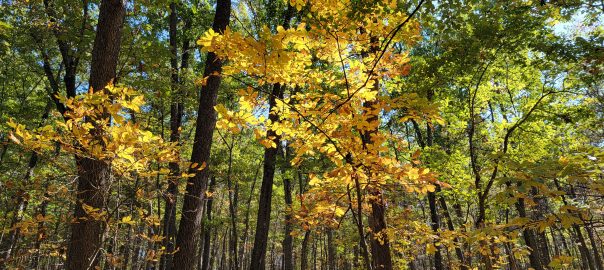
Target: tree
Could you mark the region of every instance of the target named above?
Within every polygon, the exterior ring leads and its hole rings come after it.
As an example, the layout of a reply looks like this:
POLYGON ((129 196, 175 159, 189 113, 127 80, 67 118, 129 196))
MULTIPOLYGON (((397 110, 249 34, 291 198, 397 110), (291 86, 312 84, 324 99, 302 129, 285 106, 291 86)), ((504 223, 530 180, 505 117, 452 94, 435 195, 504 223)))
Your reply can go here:
MULTIPOLYGON (((201 224, 203 212, 202 201, 205 197, 205 193, 210 173, 208 165, 214 129, 216 124, 216 114, 214 109, 221 80, 222 61, 213 53, 208 53, 203 77, 206 81, 200 92, 197 118, 191 162, 198 165, 190 167, 189 173, 196 174, 187 180, 187 186, 183 203, 181 219, 176 240, 176 247, 179 251, 174 255, 173 264, 173 269, 194 269, 196 265, 195 255, 197 250, 198 234, 201 224), (202 170, 198 171, 200 165, 202 170)), ((218 0, 212 30, 218 33, 225 31, 229 22, 231 6, 231 0, 218 0)))
MULTIPOLYGON (((71 227, 71 234, 66 260, 67 269, 83 269, 94 268, 98 262, 104 230, 104 226, 100 220, 91 219, 86 208, 103 209, 105 204, 106 189, 111 179, 110 167, 102 160, 93 159, 86 157, 76 156, 76 161, 79 176, 78 181, 77 196, 78 200, 74 214, 75 220, 71 227)), ((101 2, 95 40, 93 46, 89 84, 92 91, 103 91, 116 77, 116 71, 121 42, 122 29, 125 13, 125 8, 123 0, 108 0, 101 2)), ((97 143, 102 147, 101 134, 97 134, 97 143)), ((101 132, 101 127, 95 126, 96 132, 101 132)))
POLYGON ((601 1, 420 1, 293 0, 289 1, 80 1, 0 1, 0 154, 0 269, 89 268, 114 269, 416 269, 602 269, 601 201, 604 195, 602 137, 602 7, 601 1), (111 4, 121 4, 123 22, 118 23, 111 4))

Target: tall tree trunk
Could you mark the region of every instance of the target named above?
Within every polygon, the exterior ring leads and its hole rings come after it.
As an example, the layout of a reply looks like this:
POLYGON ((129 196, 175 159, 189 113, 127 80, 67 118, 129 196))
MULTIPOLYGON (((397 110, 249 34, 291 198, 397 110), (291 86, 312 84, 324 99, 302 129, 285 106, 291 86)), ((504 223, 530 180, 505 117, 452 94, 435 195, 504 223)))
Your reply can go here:
MULTIPOLYGON (((579 241, 578 245, 579 251, 582 257, 582 261, 584 269, 597 270, 594 260, 590 253, 580 227, 579 225, 573 223, 572 227, 576 235, 578 241, 579 241)), ((554 183, 559 191, 564 191, 561 187, 557 178, 554 178, 554 183)), ((562 200, 564 205, 569 205, 565 195, 561 195, 562 200)), ((571 194, 574 198, 574 191, 571 191, 571 194)), ((572 213, 569 209, 567 213, 572 213)))
MULTIPOLYGON (((75 221, 71 226, 71 235, 68 246, 66 268, 70 270, 93 269, 97 264, 102 243, 103 227, 103 222, 89 217, 82 205, 84 205, 103 210, 109 181, 110 173, 109 165, 103 161, 84 157, 76 157, 76 163, 78 172, 77 197, 74 216, 75 221)), ((120 49, 122 29, 125 13, 125 5, 123 0, 103 0, 100 5, 99 17, 92 54, 90 77, 90 87, 95 91, 102 91, 116 77, 116 68, 120 49)))
MULTIPOLYGON (((447 204, 445 199, 441 196, 439 199, 439 201, 443 210, 445 218, 446 218, 447 222, 447 229, 450 231, 454 231, 455 229, 453 221, 448 209, 447 204)), ((460 242, 457 236, 454 240, 457 245, 455 247, 455 252, 458 259, 461 265, 460 264, 460 269, 465 270, 469 269, 468 268, 466 264, 465 266, 465 261, 463 252, 460 246, 460 242)), ((437 186, 437 192, 440 192, 440 186, 437 186)))
MULTIPOLYGON (((535 231, 535 238, 537 246, 539 249, 539 254, 542 265, 546 268, 550 263, 550 253, 547 238, 545 231, 541 232, 535 231)), ((548 211, 548 204, 546 198, 538 194, 539 192, 537 188, 533 186, 531 189, 531 194, 534 198, 534 201, 538 204, 534 209, 532 217, 533 220, 545 220, 545 215, 548 211)))
POLYGON ((326 231, 327 239, 327 254, 328 260, 327 258, 328 266, 328 270, 336 270, 337 268, 337 263, 336 259, 337 257, 336 250, 333 239, 333 230, 328 228, 326 231))
MULTIPOLYGON (((252 251, 250 270, 260 270, 265 268, 265 261, 270 222, 272 191, 277 153, 280 146, 280 136, 276 134, 274 130, 268 129, 266 138, 273 138, 272 141, 275 145, 275 147, 266 148, 264 153, 263 176, 261 185, 254 244, 252 251)), ((280 121, 278 114, 273 111, 276 105, 276 99, 283 99, 283 87, 278 84, 274 84, 269 100, 269 121, 275 123, 280 121)))
MULTIPOLYGON (((196 252, 199 239, 198 235, 201 224, 203 213, 202 201, 205 197, 205 192, 209 176, 209 166, 200 171, 196 168, 191 168, 190 173, 196 174, 188 179, 182 210, 182 215, 176 240, 176 247, 179 251, 175 253, 173 261, 173 269, 186 270, 195 270, 197 259, 196 252)), ((200 93, 195 135, 191 159, 191 163, 197 163, 200 167, 204 164, 209 165, 210 153, 216 120, 216 114, 214 109, 221 80, 222 61, 213 53, 208 53, 203 77, 207 79, 206 85, 202 86, 200 93)), ((225 30, 230 18, 231 0, 217 0, 216 11, 212 28, 216 33, 221 33, 225 30)))
MULTIPOLYGON (((26 209, 28 204, 28 200, 27 195, 23 189, 18 189, 16 196, 17 196, 16 203, 12 219, 10 223, 10 233, 8 237, 4 238, 0 247, 4 252, 0 261, 0 269, 5 269, 5 265, 10 259, 11 261, 11 256, 15 253, 16 245, 18 241, 21 231, 19 227, 14 228, 18 223, 22 221, 24 213, 26 209)), ((37 160, 37 153, 32 153, 30 164, 33 159, 37 160)), ((30 171, 34 168, 29 168, 27 175, 30 171)))
MULTIPOLYGON (((37 237, 34 246, 36 252, 34 258, 32 258, 32 263, 31 267, 36 270, 41 260, 42 254, 40 249, 42 243, 47 236, 45 221, 41 220, 42 221, 38 221, 37 228, 37 237)), ((45 218, 47 214, 47 207, 50 200, 50 194, 47 192, 45 192, 42 201, 38 207, 38 213, 41 217, 45 218)), ((46 189, 49 187, 45 187, 46 189)))
POLYGON ((240 247, 239 254, 240 259, 239 260, 242 264, 242 269, 247 269, 247 260, 248 248, 247 248, 250 216, 251 211, 250 210, 252 198, 254 197, 254 191, 256 186, 258 175, 261 166, 257 166, 256 172, 255 172, 249 196, 246 202, 246 210, 245 219, 244 223, 245 225, 243 233, 243 243, 240 247))
MULTIPOLYGON (((531 250, 529 254, 529 259, 531 267, 537 270, 545 270, 542 260, 539 247, 538 246, 536 238, 535 230, 531 228, 524 228, 522 233, 526 244, 531 250)), ((516 207, 520 217, 523 218, 527 217, 524 200, 523 198, 519 198, 517 204, 516 202, 516 207)))
MULTIPOLYGON (((203 228, 203 239, 204 237, 203 244, 202 265, 200 270, 208 270, 210 266, 210 257, 211 235, 211 231, 208 223, 203 228)), ((212 219, 212 215, 213 197, 208 197, 206 204, 206 219, 209 223, 212 219)), ((212 178, 209 185, 209 191, 213 193, 215 182, 214 178, 212 178)))
POLYGON ((291 181, 287 176, 284 180, 284 198, 286 206, 286 210, 284 230, 283 251, 284 256, 283 261, 283 270, 294 270, 293 253, 293 238, 291 234, 292 230, 293 223, 293 219, 291 211, 291 207, 293 202, 292 198, 291 189, 291 181))
MULTIPOLYGON (((228 147, 229 151, 228 163, 227 176, 226 175, 227 181, 228 191, 229 209, 231 232, 229 236, 229 260, 230 268, 234 270, 239 269, 239 259, 237 255, 238 249, 237 247, 238 243, 237 216, 238 194, 238 183, 235 183, 234 188, 233 186, 231 177, 232 175, 233 147, 234 149, 235 139, 233 139, 228 147)), ((227 144, 225 139, 225 144, 227 144)))
POLYGON ((594 230, 592 225, 585 224, 585 228, 588 234, 588 238, 589 238, 593 253, 594 253, 595 265, 597 266, 598 270, 603 270, 604 268, 596 240, 594 230))
MULTIPOLYGON (((430 212, 431 227, 434 233, 437 234, 440 227, 440 219, 438 215, 437 208, 436 196, 435 192, 428 192, 428 200, 429 204, 430 212)), ((440 245, 436 246, 436 251, 434 255, 435 270, 444 270, 443 259, 440 245)))
MULTIPOLYGON (((372 258, 373 269, 378 270, 392 270, 392 259, 390 251, 390 245, 388 236, 386 232, 387 226, 385 216, 385 207, 383 195, 381 187, 371 185, 372 179, 372 173, 369 169, 366 174, 369 178, 368 192, 371 196, 370 204, 371 208, 371 213, 369 216, 369 223, 373 236, 371 237, 370 246, 372 258)), ((378 134, 379 116, 377 108, 377 100, 363 102, 364 113, 367 117, 367 122, 372 123, 376 128, 361 131, 361 138, 364 150, 370 152, 370 146, 373 142, 372 135, 378 134)), ((370 53, 375 53, 379 51, 377 38, 371 37, 370 53)), ((378 78, 374 78, 375 80, 371 91, 378 92, 379 85, 378 78)), ((363 217, 359 212, 359 218, 363 217)), ((374 76, 372 73, 368 76, 374 76)))
MULTIPOLYGON (((271 138, 276 147, 267 148, 264 153, 263 176, 261 185, 255 237, 251 257, 251 261, 250 270, 256 270, 264 269, 270 222, 272 192, 272 188, 274 177, 275 166, 278 149, 280 146, 280 135, 276 134, 274 130, 268 129, 266 138, 271 138)), ((274 84, 269 99, 269 121, 275 123, 280 121, 279 115, 274 111, 277 99, 283 99, 284 90, 284 86, 278 84, 274 84)), ((283 26, 285 29, 289 29, 289 22, 293 16, 294 8, 290 4, 283 17, 284 21, 283 26)))
MULTIPOLYGON (((182 89, 183 79, 180 75, 180 71, 188 69, 189 54, 189 40, 186 36, 182 39, 181 66, 178 66, 178 39, 177 35, 178 15, 176 3, 172 2, 169 6, 170 7, 169 24, 169 41, 171 56, 170 60, 171 70, 171 95, 170 118, 170 142, 180 143, 180 131, 184 109, 183 96, 182 89)), ((178 162, 170 162, 168 166, 170 171, 168 185, 165 196, 165 208, 163 220, 163 244, 166 248, 165 255, 161 257, 160 269, 165 270, 172 269, 172 261, 174 250, 174 243, 176 235, 176 206, 178 194, 178 186, 180 178, 180 170, 178 162)), ((185 21, 184 31, 186 32, 191 26, 191 20, 187 17, 185 21)))
POLYGON ((577 239, 579 242, 579 246, 578 247, 581 254, 584 259, 584 262, 589 270, 597 270, 594 260, 590 253, 588 248, 587 247, 586 241, 581 230, 580 226, 574 224, 572 227, 575 232, 577 239))
POLYGON ((308 245, 310 240, 311 234, 310 230, 306 230, 303 239, 301 249, 301 256, 300 260, 301 270, 307 270, 308 268, 308 245))
MULTIPOLYGON (((440 218, 438 214, 437 204, 436 199, 436 192, 428 192, 428 197, 430 212, 431 223, 431 227, 434 233, 437 234, 440 227, 440 218)), ((444 270, 442 251, 441 245, 436 245, 436 251, 434 255, 435 269, 438 270, 444 270)), ((425 145, 429 147, 433 146, 434 136, 434 132, 432 127, 430 123, 426 123, 426 143, 425 145)), ((429 90, 427 94, 427 100, 432 103, 434 94, 433 90, 429 90)), ((437 189, 440 190, 439 186, 437 189)))

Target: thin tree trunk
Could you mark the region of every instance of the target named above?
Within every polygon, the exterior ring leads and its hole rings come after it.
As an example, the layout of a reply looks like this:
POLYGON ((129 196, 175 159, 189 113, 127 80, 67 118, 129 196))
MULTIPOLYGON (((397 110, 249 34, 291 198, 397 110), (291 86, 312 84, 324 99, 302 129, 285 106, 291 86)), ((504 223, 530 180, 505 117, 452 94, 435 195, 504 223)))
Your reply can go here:
POLYGON ((234 144, 234 140, 233 139, 229 148, 229 153, 227 175, 227 183, 229 191, 228 191, 230 222, 231 228, 231 232, 229 236, 229 255, 230 265, 231 269, 235 270, 239 269, 239 263, 237 253, 238 249, 237 246, 238 242, 237 223, 238 185, 236 182, 234 189, 234 191, 231 178, 232 170, 232 162, 233 158, 232 156, 234 144))
MULTIPOLYGON (((12 220, 10 224, 10 233, 7 238, 3 239, 4 244, 0 247, 4 250, 3 258, 0 262, 0 269, 5 269, 5 263, 11 260, 11 256, 15 253, 16 245, 18 241, 21 231, 19 227, 14 228, 18 223, 22 221, 24 213, 28 205, 28 201, 24 190, 20 189, 17 195, 17 204, 15 208, 12 220)), ((30 161, 35 158, 37 161, 37 154, 32 152, 32 157, 30 161)), ((33 170, 33 168, 29 168, 27 175, 29 171, 33 170)))
MULTIPOLYGON (((40 264, 40 260, 42 256, 41 250, 40 250, 42 242, 46 239, 47 236, 45 223, 44 220, 38 221, 37 228, 37 236, 34 247, 36 252, 34 259, 33 257, 32 268, 36 270, 39 264, 40 264)), ((47 207, 50 200, 48 192, 45 192, 41 203, 38 208, 38 213, 41 217, 45 218, 47 214, 47 207)))
POLYGON ((284 230, 283 251, 284 256, 283 261, 283 270, 294 270, 293 253, 293 238, 291 234, 292 230, 293 223, 293 219, 291 211, 291 207, 293 202, 291 191, 291 181, 287 176, 284 180, 284 198, 286 206, 286 210, 284 230))
POLYGON ((247 269, 247 256, 248 250, 247 245, 248 241, 248 237, 250 215, 251 211, 250 210, 252 198, 254 197, 254 192, 260 167, 261 166, 257 166, 257 167, 250 190, 250 194, 247 200, 246 205, 246 212, 244 224, 245 224, 243 235, 243 245, 240 246, 239 254, 240 258, 240 262, 242 263, 243 269, 247 269))
MULTIPOLYGON (((20 235, 20 228, 12 229, 8 239, 2 239, 0 247, 5 251, 3 258, 0 262, 0 269, 3 269, 4 265, 10 258, 15 251, 20 235)), ((28 205, 28 199, 25 190, 19 189, 17 196, 17 206, 14 211, 13 220, 11 223, 11 228, 21 221, 28 205)), ((28 164, 28 168, 23 180, 23 185, 29 185, 34 173, 34 170, 38 163, 39 159, 37 152, 32 152, 28 164)), ((44 124, 49 115, 52 103, 49 101, 45 108, 39 124, 40 128, 44 124)))
POLYGON ((303 270, 307 270, 308 268, 308 246, 310 239, 311 234, 310 230, 306 230, 303 239, 301 249, 301 268, 299 269, 303 270))
MULTIPOLYGON (((447 221, 447 227, 449 231, 453 231, 455 230, 452 218, 449 212, 446 202, 446 200, 441 196, 439 199, 441 206, 443 209, 444 214, 447 221)), ((463 270, 467 270, 468 268, 465 262, 463 251, 459 245, 461 244, 457 236, 454 240, 456 244, 455 248, 455 252, 458 259, 460 263, 460 269, 463 270)), ((440 192, 440 186, 437 186, 437 192, 440 192)))
MULTIPOLYGON (((269 128, 266 135, 267 138, 271 138, 275 146, 265 149, 264 156, 263 175, 260 192, 259 204, 254 244, 252 249, 250 270, 259 270, 265 268, 265 261, 270 223, 272 191, 272 187, 274 179, 275 164, 281 136, 269 128)), ((280 121, 279 115, 272 111, 276 108, 276 99, 283 99, 284 89, 285 87, 279 84, 274 84, 269 99, 269 121, 276 123, 280 121)), ((292 6, 288 4, 288 8, 284 16, 284 28, 289 28, 289 22, 291 19, 294 11, 292 6)))
MULTIPOLYGON (((529 255, 530 266, 536 270, 545 270, 542 260, 539 247, 538 248, 534 229, 530 228, 524 228, 522 232, 526 245, 531 249, 529 255)), ((523 198, 519 198, 516 204, 516 207, 520 217, 523 218, 527 217, 524 200, 523 198)))
MULTIPOLYGON (((268 241, 268 236, 270 225, 272 190, 278 147, 280 147, 280 135, 277 135, 274 130, 268 129, 266 137, 272 139, 275 147, 266 148, 264 153, 263 176, 261 185, 254 244, 252 251, 250 270, 260 270, 265 268, 265 260, 268 241)), ((283 87, 278 84, 274 84, 269 100, 269 120, 273 123, 279 122, 280 119, 276 112, 273 111, 276 105, 276 99, 283 99, 283 87)))
MULTIPOLYGON (((76 221, 71 226, 71 235, 68 246, 66 268, 72 270, 93 269, 98 262, 104 228, 102 221, 91 219, 84 209, 84 205, 103 210, 110 174, 109 165, 103 161, 84 157, 76 157, 76 163, 78 171, 77 200, 74 216, 76 221)), ((122 29, 125 13, 125 3, 121 0, 103 0, 100 5, 98 24, 92 54, 90 77, 90 87, 95 91, 102 91, 116 77, 116 68, 120 49, 122 29)))
MULTIPOLYGON (((431 222, 430 224, 432 229, 435 234, 437 234, 440 227, 440 219, 438 215, 437 209, 436 196, 435 192, 428 192, 428 199, 430 211, 430 218, 431 222)), ((437 245, 434 255, 435 270, 444 270, 443 259, 441 249, 441 245, 437 245)))
MULTIPOLYGON (((209 224, 206 224, 203 228, 203 247, 202 262, 202 266, 200 270, 208 270, 210 266, 210 254, 211 236, 211 232, 209 224)), ((208 197, 206 204, 206 219, 208 223, 212 221, 212 215, 213 197, 208 197)), ((214 178, 212 178, 209 185, 209 191, 213 193, 215 182, 214 178)))
MULTIPOLYGON (((178 17, 176 3, 172 1, 169 6, 170 10, 169 19, 169 42, 171 55, 170 59, 171 71, 171 95, 170 118, 170 142, 180 143, 180 131, 184 109, 183 99, 181 91, 182 78, 179 77, 178 55, 177 50, 178 42, 177 31, 178 17)), ((170 270, 172 266, 172 261, 174 249, 174 242, 176 235, 176 207, 178 192, 178 186, 180 170, 178 162, 170 162, 168 166, 170 171, 167 190, 164 197, 165 203, 165 208, 163 220, 163 244, 166 249, 164 254, 160 260, 160 270, 170 270)), ((188 40, 183 38, 182 65, 183 70, 188 63, 188 40)))
MULTIPOLYGON (((576 224, 573 224, 572 227, 576 235, 577 239, 579 243, 578 247, 582 257, 583 267, 587 269, 588 268, 591 270, 597 270, 594 260, 590 253, 580 227, 576 224)), ((559 191, 563 191, 559 183, 558 179, 554 178, 554 182, 556 186, 559 191)), ((568 205, 565 195, 561 195, 562 200, 564 205, 568 205)), ((567 212, 571 213, 570 210, 567 212)))
MULTIPOLYGON (((369 217, 369 225, 372 231, 373 236, 370 241, 373 269, 380 270, 392 270, 392 259, 390 251, 390 245, 388 236, 386 230, 385 208, 382 190, 379 186, 372 186, 367 188, 372 198, 370 202, 371 208, 371 213, 369 217)), ((372 113, 377 105, 377 100, 364 102, 363 106, 365 110, 365 114, 368 114, 367 121, 370 123, 379 123, 379 114, 372 113)), ((363 146, 366 151, 370 151, 368 146, 372 144, 372 135, 378 133, 377 124, 375 129, 363 131, 361 135, 363 146)), ((377 51, 376 47, 377 42, 372 39, 372 52, 377 51)), ((376 79, 372 90, 377 92, 379 86, 376 79)), ((372 174, 370 170, 367 174, 370 178, 372 174)), ((372 178, 367 181, 371 183, 372 178)))
POLYGON ((604 268, 601 257, 599 253, 599 251, 594 232, 593 227, 590 225, 585 224, 585 228, 588 234, 588 238, 589 238, 593 253, 594 253, 595 263, 598 269, 599 270, 603 270, 604 268))
POLYGON ((327 238, 327 252, 328 260, 327 258, 328 264, 328 270, 336 270, 337 261, 336 260, 337 257, 336 250, 333 240, 333 233, 332 229, 328 229, 326 230, 327 238))
MULTIPOLYGON (((205 192, 209 176, 209 162, 211 147, 216 120, 216 114, 214 109, 221 80, 222 61, 213 53, 208 53, 203 77, 208 79, 200 92, 198 112, 193 150, 191 156, 191 162, 203 167, 205 163, 207 167, 200 171, 196 168, 191 168, 190 172, 196 175, 188 179, 182 210, 182 215, 176 240, 176 247, 179 251, 175 253, 173 261, 173 269, 186 270, 195 270, 197 259, 197 245, 199 241, 199 234, 203 213, 202 201, 205 197, 205 192)), ((229 22, 231 6, 231 0, 217 0, 216 11, 212 28, 216 33, 222 33, 226 28, 229 22)))

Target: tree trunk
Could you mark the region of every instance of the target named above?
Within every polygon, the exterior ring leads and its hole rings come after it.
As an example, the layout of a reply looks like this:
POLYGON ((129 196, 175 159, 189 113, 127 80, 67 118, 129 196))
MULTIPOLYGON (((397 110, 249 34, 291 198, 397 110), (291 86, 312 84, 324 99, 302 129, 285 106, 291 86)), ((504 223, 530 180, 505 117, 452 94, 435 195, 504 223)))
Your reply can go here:
POLYGON ((308 268, 308 246, 310 239, 310 234, 311 234, 310 230, 306 230, 303 239, 301 249, 301 256, 300 260, 301 270, 307 270, 308 268))
MULTIPOLYGON (((590 253, 580 227, 576 224, 573 224, 572 227, 576 235, 578 241, 579 241, 578 245, 579 251, 582 257, 582 261, 584 269, 597 270, 594 260, 590 253)), ((561 187, 557 178, 554 178, 554 183, 559 191, 564 191, 561 187)), ((561 195, 562 200, 564 205, 569 205, 565 195, 561 195)), ((571 191, 572 196, 574 197, 574 193, 575 192, 571 191)), ((571 213, 569 209, 567 213, 571 213)))
POLYGON ((581 229, 578 225, 574 224, 572 227, 576 234, 579 246, 578 247, 581 254, 584 259, 584 264, 586 264, 587 268, 591 270, 597 270, 594 260, 590 253, 588 248, 584 237, 581 231, 581 229))
MULTIPOLYGON (((0 269, 3 269, 4 265, 10 258, 14 252, 20 235, 20 228, 14 228, 7 239, 2 239, 0 247, 5 253, 3 256, 3 260, 0 260, 0 269)), ((13 219, 11 223, 11 228, 19 222, 21 221, 28 205, 28 197, 24 189, 19 189, 17 196, 17 206, 15 209, 13 219)), ((29 185, 35 169, 39 160, 38 154, 36 152, 32 152, 28 164, 28 168, 23 180, 23 185, 29 185)), ((38 126, 41 127, 45 122, 49 115, 52 103, 48 102, 46 106, 40 122, 38 126)))
MULTIPOLYGON (((208 270, 210 266, 210 255, 211 235, 211 231, 208 223, 204 225, 203 232, 203 239, 204 237, 203 244, 202 265, 200 270, 208 270)), ((212 219, 212 213, 213 197, 208 197, 206 204, 206 219, 209 223, 212 219)), ((215 183, 215 179, 211 179, 209 186, 209 191, 213 193, 215 183)))
MULTIPOLYGON (((531 267, 537 270, 545 270, 542 260, 539 247, 538 248, 534 229, 530 228, 523 228, 522 234, 526 244, 531 250, 529 254, 529 259, 531 267)), ((516 202, 516 207, 520 217, 524 218, 527 216, 524 202, 524 198, 519 198, 517 204, 516 202)))
MULTIPOLYGON (((272 188, 274 177, 275 166, 278 148, 280 147, 280 135, 277 135, 273 130, 268 129, 266 138, 271 138, 276 147, 265 148, 263 170, 263 176, 261 185, 255 237, 251 257, 251 261, 250 270, 256 270, 264 269, 270 221, 271 208, 272 188)), ((279 122, 280 118, 278 114, 273 112, 277 99, 283 99, 284 90, 284 86, 278 84, 274 84, 269 99, 269 119, 272 123, 279 122)), ((292 6, 288 4, 288 8, 285 13, 283 19, 284 20, 283 27, 289 29, 289 22, 293 15, 294 10, 292 6)))
MULTIPOLYGON (((392 270, 392 260, 390 252, 390 243, 386 232, 385 207, 381 188, 379 187, 368 187, 369 193, 373 198, 370 203, 371 207, 371 213, 369 217, 369 225, 373 235, 371 238, 370 245, 373 269, 380 270, 392 270)), ((368 151, 368 145, 372 144, 371 136, 378 132, 377 128, 375 129, 362 132, 362 140, 364 148, 368 151)), ((366 113, 375 111, 376 101, 366 101, 363 105, 366 113)), ((369 122, 379 122, 379 116, 376 114, 370 115, 367 120, 369 122)), ((373 91, 377 91, 378 86, 376 81, 373 91)), ((371 173, 370 171, 366 173, 371 178, 371 173)), ((358 218, 363 218, 360 214, 358 218)), ((370 178, 368 182, 372 182, 370 178)))
MULTIPOLYGON (((437 234, 440 227, 440 219, 438 215, 437 209, 436 196, 435 192, 428 192, 428 198, 430 211, 431 227, 434 233, 437 234)), ((444 270, 443 259, 440 245, 436 246, 436 251, 434 255, 435 270, 444 270)))
MULTIPOLYGON (((110 173, 109 165, 101 160, 96 160, 84 157, 76 157, 76 163, 78 171, 77 198, 74 216, 75 221, 71 226, 71 235, 68 246, 66 268, 70 270, 93 269, 98 262, 104 228, 102 221, 89 218, 82 205, 84 205, 103 210, 109 181, 110 173)), ((90 87, 95 91, 102 91, 116 77, 116 68, 120 49, 122 29, 125 13, 125 6, 123 0, 103 0, 100 5, 99 17, 92 54, 90 77, 90 87)))
POLYGON ((336 270, 336 267, 337 263, 336 258, 337 256, 335 247, 333 241, 333 233, 332 229, 327 229, 326 233, 327 235, 327 244, 328 270, 336 270))
POLYGON ((293 201, 291 191, 291 180, 288 178, 284 178, 284 197, 286 206, 286 210, 284 230, 283 251, 284 256, 283 261, 283 270, 294 270, 293 253, 293 238, 291 235, 293 223, 293 218, 291 212, 291 208, 293 201))
MULTIPOLYGON (((198 234, 201 224, 203 212, 202 201, 205 197, 205 192, 209 176, 209 160, 213 134, 216 122, 216 114, 214 109, 221 80, 222 61, 213 53, 208 53, 203 77, 207 78, 207 82, 200 91, 199 103, 194 141, 191 157, 191 162, 203 167, 205 163, 207 167, 200 171, 196 168, 191 168, 190 172, 196 175, 188 179, 182 210, 182 215, 176 240, 176 247, 179 251, 174 254, 173 269, 186 270, 195 270, 197 258, 196 252, 199 239, 198 234)), ((213 25, 213 30, 221 34, 229 23, 231 4, 231 0, 218 0, 216 6, 216 12, 213 25)))
POLYGON ((598 269, 599 270, 603 270, 604 268, 597 244, 595 237, 594 231, 592 226, 590 225, 585 224, 585 228, 588 234, 588 238, 590 239, 590 243, 594 254, 595 263, 598 269))
MULTIPOLYGON (((39 264, 42 254, 40 249, 42 242, 47 237, 45 221, 41 220, 43 221, 38 221, 37 228, 37 237, 35 243, 34 248, 36 252, 34 257, 32 260, 32 268, 36 270, 39 264)), ((48 192, 45 192, 42 201, 38 207, 38 213, 41 217, 45 218, 47 214, 47 206, 50 201, 48 192)))
MULTIPOLYGON (((273 130, 269 129, 266 136, 268 138, 273 138, 272 141, 275 145, 275 147, 266 148, 264 153, 263 176, 261 185, 254 244, 252 251, 250 270, 259 270, 264 269, 270 223, 272 188, 274 178, 275 166, 278 148, 280 144, 280 136, 276 134, 273 130)), ((269 121, 274 123, 279 121, 279 117, 273 110, 276 105, 276 100, 283 98, 283 87, 276 83, 273 87, 269 100, 269 121)))
MULTIPOLYGON (((445 218, 446 218, 447 222, 447 227, 449 231, 455 231, 455 230, 452 218, 449 212, 446 202, 446 200, 441 196, 439 199, 439 201, 443 210, 445 218)), ((455 247, 455 252, 458 259, 460 263, 460 269, 463 270, 467 270, 468 268, 466 264, 465 263, 464 255, 462 250, 460 246, 460 242, 457 236, 454 240, 457 245, 455 247)), ((440 192, 440 186, 437 186, 437 192, 440 192)))
POLYGON ((260 166, 257 166, 256 172, 255 172, 251 188, 250 189, 250 193, 246 203, 246 210, 245 219, 244 223, 245 225, 243 233, 243 243, 240 247, 239 254, 240 259, 238 260, 242 263, 243 269, 247 269, 247 257, 248 249, 247 247, 250 216, 251 211, 250 210, 252 198, 254 197, 254 192, 257 181, 257 177, 259 172, 260 166))
MULTIPOLYGON (((177 50, 178 42, 177 31, 178 17, 176 3, 172 2, 169 6, 170 7, 169 24, 169 41, 171 56, 170 60, 171 70, 171 95, 170 118, 170 142, 180 143, 180 131, 184 109, 183 97, 181 91, 182 83, 182 79, 179 74, 180 70, 188 68, 189 48, 189 40, 185 37, 183 40, 181 67, 178 66, 178 55, 177 50)), ((165 203, 165 208, 163 220, 163 244, 166 248, 165 253, 161 258, 160 267, 161 270, 167 270, 171 269, 174 249, 174 242, 176 235, 176 206, 178 194, 178 185, 180 177, 180 170, 178 162, 169 162, 170 175, 166 192, 164 197, 165 203)), ((190 20, 186 20, 185 25, 185 32, 190 26, 190 20)))

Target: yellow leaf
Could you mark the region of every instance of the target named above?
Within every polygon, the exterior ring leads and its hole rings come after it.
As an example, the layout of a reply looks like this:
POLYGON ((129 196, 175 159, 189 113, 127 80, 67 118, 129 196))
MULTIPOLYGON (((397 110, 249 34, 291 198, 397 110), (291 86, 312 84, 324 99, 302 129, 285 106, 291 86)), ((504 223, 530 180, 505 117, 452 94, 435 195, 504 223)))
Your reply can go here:
POLYGON ((121 219, 121 223, 132 225, 136 224, 135 223, 132 219, 133 218, 129 215, 127 216, 126 216, 121 219))
POLYGON ((261 144, 266 148, 276 148, 276 143, 272 140, 266 138, 261 140, 260 139, 260 144, 261 144))

